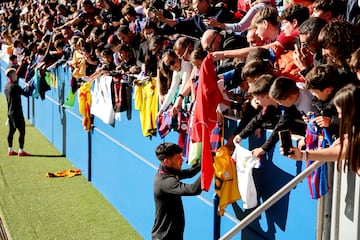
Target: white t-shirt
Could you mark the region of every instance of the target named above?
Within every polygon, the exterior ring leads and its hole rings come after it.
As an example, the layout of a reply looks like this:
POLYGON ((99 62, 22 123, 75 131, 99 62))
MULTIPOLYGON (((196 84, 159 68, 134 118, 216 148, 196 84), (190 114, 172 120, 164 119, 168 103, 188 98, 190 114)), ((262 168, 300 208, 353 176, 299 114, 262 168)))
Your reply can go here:
POLYGON ((315 110, 315 109, 312 105, 312 95, 309 90, 303 88, 301 85, 297 84, 298 88, 299 86, 300 94, 299 98, 294 104, 296 107, 300 112, 302 111, 307 114, 309 112, 314 112, 315 110))
POLYGON ((192 65, 190 62, 181 60, 181 70, 179 71, 174 71, 173 74, 172 81, 170 87, 160 108, 160 110, 165 111, 174 99, 176 93, 179 87, 180 89, 180 93, 185 85, 185 81, 189 80, 192 69, 192 65))

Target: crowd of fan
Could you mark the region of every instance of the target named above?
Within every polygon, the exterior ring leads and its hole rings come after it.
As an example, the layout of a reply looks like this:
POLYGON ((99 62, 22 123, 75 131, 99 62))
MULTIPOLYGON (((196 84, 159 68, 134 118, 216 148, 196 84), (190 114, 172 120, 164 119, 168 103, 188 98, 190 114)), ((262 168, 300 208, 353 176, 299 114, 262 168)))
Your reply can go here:
MULTIPOLYGON (((271 0, 244 1, 192 0, 142 1, 137 0, 121 1, 99 0, 94 3, 89 0, 80 1, 68 0, 39 0, 29 1, 4 2, 0 11, 1 31, 1 42, 6 45, 10 60, 9 65, 25 71, 19 75, 30 81, 32 69, 39 69, 41 75, 53 64, 68 64, 72 69, 73 81, 68 82, 75 86, 101 75, 109 75, 113 76, 142 74, 146 76, 156 77, 160 109, 158 115, 169 110, 173 115, 185 107, 183 99, 190 101, 195 98, 196 81, 202 61, 207 54, 211 54, 218 78, 222 81, 224 96, 224 108, 218 108, 219 113, 232 112, 233 108, 243 113, 243 120, 236 133, 240 133, 259 111, 258 101, 252 101, 251 92, 256 93, 261 87, 254 83, 262 74, 269 74, 275 78, 287 77, 319 99, 327 85, 310 82, 306 76, 312 71, 311 79, 321 79, 321 73, 315 74, 313 69, 324 65, 330 65, 337 70, 339 76, 333 88, 337 89, 349 82, 355 82, 356 74, 360 75, 358 23, 360 12, 358 1, 352 0, 292 0, 279 3, 271 0), (24 70, 24 65, 30 66, 24 70)), ((276 96, 280 103, 282 97, 276 96)))

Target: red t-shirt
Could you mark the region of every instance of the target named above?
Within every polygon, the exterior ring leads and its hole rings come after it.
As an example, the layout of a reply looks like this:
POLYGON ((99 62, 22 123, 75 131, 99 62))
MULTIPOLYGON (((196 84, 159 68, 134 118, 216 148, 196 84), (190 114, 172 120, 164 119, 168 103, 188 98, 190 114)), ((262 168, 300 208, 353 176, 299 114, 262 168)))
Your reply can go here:
POLYGON ((298 28, 297 28, 288 36, 285 35, 284 31, 281 31, 279 35, 278 36, 276 41, 280 43, 284 48, 284 50, 294 50, 294 44, 296 43, 295 38, 299 36, 298 28))

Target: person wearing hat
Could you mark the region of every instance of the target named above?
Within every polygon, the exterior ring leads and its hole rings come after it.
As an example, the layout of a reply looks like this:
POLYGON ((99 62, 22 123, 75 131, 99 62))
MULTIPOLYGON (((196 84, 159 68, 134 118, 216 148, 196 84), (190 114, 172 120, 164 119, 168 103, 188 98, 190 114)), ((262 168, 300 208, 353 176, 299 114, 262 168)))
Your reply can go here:
POLYGON ((4 72, 8 79, 8 82, 5 87, 4 92, 6 97, 8 109, 8 120, 9 132, 7 137, 8 143, 8 156, 12 156, 17 155, 21 157, 24 156, 29 156, 32 155, 24 151, 25 131, 25 121, 23 115, 21 100, 21 95, 28 96, 29 94, 23 89, 18 85, 18 77, 16 73, 16 68, 9 68, 4 72), (14 151, 12 147, 13 145, 13 138, 16 128, 19 132, 19 152, 14 151))
POLYGON ((163 239, 182 240, 185 224, 184 211, 181 197, 199 195, 201 192, 201 176, 192 184, 187 184, 180 181, 181 179, 190 178, 197 174, 200 170, 200 164, 196 165, 189 169, 181 170, 183 161, 182 154, 182 148, 176 144, 167 142, 158 145, 155 151, 156 156, 160 162, 160 166, 154 178, 154 189, 155 211, 155 219, 152 231, 152 240, 158 240, 163 239))

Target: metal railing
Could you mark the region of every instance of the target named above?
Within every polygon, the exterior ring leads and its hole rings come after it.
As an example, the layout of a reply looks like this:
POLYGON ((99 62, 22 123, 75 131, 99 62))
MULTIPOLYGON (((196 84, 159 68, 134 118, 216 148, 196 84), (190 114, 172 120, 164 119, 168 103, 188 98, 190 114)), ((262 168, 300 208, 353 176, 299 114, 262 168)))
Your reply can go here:
POLYGON ((309 175, 317 168, 321 165, 325 163, 321 161, 314 161, 310 166, 305 169, 305 170, 295 177, 280 189, 272 196, 263 203, 247 216, 220 238, 220 240, 228 240, 240 231, 242 230, 253 221, 274 204, 290 191, 299 183, 303 180, 309 175))

